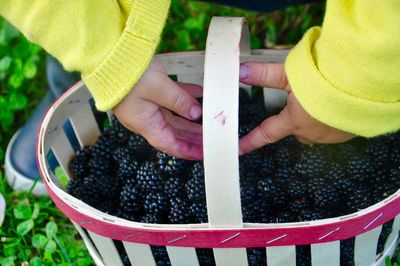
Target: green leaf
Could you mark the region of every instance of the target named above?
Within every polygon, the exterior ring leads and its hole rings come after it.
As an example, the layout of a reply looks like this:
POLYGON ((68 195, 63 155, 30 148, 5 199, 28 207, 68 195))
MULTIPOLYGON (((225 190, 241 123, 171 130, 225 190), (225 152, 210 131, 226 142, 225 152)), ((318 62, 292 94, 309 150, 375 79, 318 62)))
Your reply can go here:
POLYGON ((46 252, 51 254, 55 252, 57 248, 55 241, 50 239, 47 243, 45 249, 46 252))
POLYGON ((44 248, 46 245, 48 241, 47 237, 42 234, 35 234, 32 238, 32 244, 35 248, 40 249, 44 248))
POLYGON ((55 169, 55 175, 56 177, 59 181, 61 185, 65 188, 67 185, 69 180, 67 176, 62 168, 63 167, 57 166, 55 169))
POLYGON ((34 203, 34 207, 31 218, 35 220, 36 218, 37 220, 38 215, 39 217, 40 209, 40 204, 36 202, 34 203))
POLYGON ((52 237, 56 236, 57 230, 57 226, 55 222, 51 221, 46 224, 46 234, 49 239, 54 238, 52 237))
POLYGON ((8 81, 8 83, 12 88, 17 89, 21 86, 24 80, 24 76, 21 74, 17 72, 13 74, 12 74, 8 81))
POLYGON ((23 236, 29 232, 34 226, 34 221, 32 219, 28 219, 30 220, 27 220, 18 224, 17 229, 17 233, 21 236, 23 236))
POLYGON ((24 77, 28 79, 31 79, 36 76, 37 71, 37 67, 36 64, 31 61, 26 61, 24 65, 23 70, 24 77))
POLYGON ((13 256, 11 257, 3 258, 1 261, 1 266, 14 266, 15 264, 14 265, 14 260, 17 258, 13 256))
POLYGON ((3 129, 8 130, 9 130, 10 127, 14 120, 14 115, 12 111, 8 108, 4 108, 6 109, 2 109, 0 113, 0 124, 3 129))
POLYGON ((32 210, 30 206, 27 204, 23 203, 18 206, 14 208, 14 214, 15 218, 20 219, 26 220, 27 219, 31 218, 32 214, 32 210))
POLYGON ((23 94, 19 92, 11 92, 9 96, 9 108, 12 110, 21 110, 25 108, 27 106, 28 102, 28 98, 23 94))
POLYGON ((0 71, 4 71, 3 72, 7 71, 10 67, 12 62, 12 58, 10 56, 7 56, 3 57, 0 61, 0 71))
POLYGON ((42 261, 39 257, 35 257, 31 259, 29 263, 30 266, 41 266, 43 265, 42 261))

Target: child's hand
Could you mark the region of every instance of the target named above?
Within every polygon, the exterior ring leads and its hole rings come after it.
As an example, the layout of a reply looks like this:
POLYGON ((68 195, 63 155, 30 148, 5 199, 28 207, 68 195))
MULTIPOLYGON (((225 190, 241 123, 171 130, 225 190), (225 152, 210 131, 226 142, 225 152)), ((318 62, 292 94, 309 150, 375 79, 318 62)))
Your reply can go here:
POLYGON ((172 81, 168 76, 163 66, 154 58, 143 76, 130 92, 113 110, 118 119, 124 126, 132 131, 141 135, 153 146, 157 149, 174 156, 186 159, 197 160, 203 158, 202 147, 202 129, 200 125, 188 120, 195 120, 201 116, 201 107, 196 98, 202 97, 202 88, 196 85, 179 83, 172 81))
POLYGON ((240 150, 244 153, 248 153, 267 144, 273 143, 289 135, 293 135, 301 142, 305 144, 322 143, 338 143, 347 141, 354 137, 354 135, 331 127, 322 123, 310 116, 300 104, 292 92, 285 73, 283 64, 261 63, 247 63, 241 66, 241 82, 251 85, 283 89, 288 92, 287 106, 277 115, 270 117, 262 122, 258 127, 254 129, 240 140, 240 150))

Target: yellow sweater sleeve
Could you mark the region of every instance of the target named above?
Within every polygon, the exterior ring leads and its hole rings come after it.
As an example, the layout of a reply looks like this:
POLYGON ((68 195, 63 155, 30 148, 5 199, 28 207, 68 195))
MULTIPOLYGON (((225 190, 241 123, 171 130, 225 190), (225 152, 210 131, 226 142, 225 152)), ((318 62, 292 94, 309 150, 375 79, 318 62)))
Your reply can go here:
POLYGON ((298 44, 290 53, 285 63, 285 67, 293 92, 307 112, 316 119, 330 126, 365 137, 370 137, 394 131, 400 129, 400 0, 379 1, 373 0, 352 1, 348 0, 328 0, 324 22, 322 28, 316 27, 309 30, 298 44))
POLYGON ((62 1, 40 0, 0 0, 0 14, 12 23, 30 40, 40 45, 48 52, 60 60, 64 67, 68 70, 80 72, 84 81, 93 95, 98 110, 106 110, 112 108, 126 96, 141 76, 150 62, 158 43, 168 12, 170 1, 166 0, 151 1, 147 0, 68 0, 62 1))

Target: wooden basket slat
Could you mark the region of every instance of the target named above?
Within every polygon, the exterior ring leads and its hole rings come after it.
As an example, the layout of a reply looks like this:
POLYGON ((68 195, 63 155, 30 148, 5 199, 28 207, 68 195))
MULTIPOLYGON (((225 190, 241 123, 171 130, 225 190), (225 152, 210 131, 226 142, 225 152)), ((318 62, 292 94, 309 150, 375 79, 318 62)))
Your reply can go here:
POLYGON ((318 244, 312 244, 311 247, 311 255, 312 265, 315 266, 339 266, 340 264, 340 241, 332 241, 330 242, 318 244))
POLYGON ((272 246, 272 247, 266 247, 267 265, 270 266, 295 266, 296 264, 296 246, 275 246, 277 247, 272 246))
POLYGON ((392 227, 392 230, 388 237, 388 238, 385 244, 385 249, 389 246, 390 246, 393 241, 398 237, 400 230, 400 215, 397 215, 394 219, 392 227))
POLYGON ((376 261, 376 256, 378 239, 382 229, 382 225, 355 237, 354 252, 354 257, 355 265, 374 265, 376 261))
POLYGON ((101 134, 100 130, 97 123, 92 110, 89 104, 84 105, 78 110, 72 114, 70 118, 72 126, 75 132, 80 145, 82 147, 89 145, 94 145, 97 139, 101 134))
POLYGON ((56 138, 56 141, 53 143, 52 150, 59 164, 64 171, 68 178, 70 179, 72 175, 71 174, 68 165, 70 160, 73 156, 75 153, 64 131, 62 129, 58 134, 56 138))
POLYGON ((101 257, 97 250, 92 241, 82 228, 82 227, 73 221, 71 219, 71 221, 78 232, 82 238, 85 244, 85 245, 94 261, 98 266, 105 266, 102 260, 101 261, 101 257))
POLYGON ((185 247, 180 247, 166 246, 166 247, 170 261, 172 266, 185 266, 189 265, 192 266, 198 266, 199 264, 195 248, 185 247))
MULTIPOLYGON (((189 74, 202 74, 204 71, 204 58, 205 54, 204 51, 199 51, 195 52, 180 52, 168 53, 156 56, 166 69, 168 75, 189 74)), ((288 50, 277 50, 253 49, 250 55, 240 55, 240 62, 248 62, 252 61, 261 62, 272 62, 281 63, 285 60, 288 50)))
POLYGON ((112 239, 96 234, 88 230, 90 237, 95 245, 97 249, 100 253, 103 259, 105 265, 110 266, 124 266, 124 265, 119 254, 115 245, 112 239))
POLYGON ((69 90, 62 96, 63 100, 62 102, 56 101, 49 109, 45 117, 50 120, 46 121, 45 120, 41 123, 47 123, 46 132, 42 132, 40 138, 43 138, 46 134, 46 140, 43 146, 43 154, 47 154, 55 140, 59 132, 63 130, 63 125, 70 115, 76 113, 74 112, 86 104, 87 106, 89 101, 92 97, 89 91, 83 82, 79 82, 73 86, 76 87, 83 87, 83 89, 77 90, 69 90))
POLYGON ((128 255, 130 261, 132 265, 141 265, 152 266, 156 266, 156 262, 155 262, 150 246, 151 245, 133 243, 131 242, 126 242, 124 241, 122 242, 128 255))
POLYGON ((177 80, 180 82, 187 83, 196 84, 200 86, 203 86, 203 76, 204 75, 196 73, 198 74, 178 74, 177 76, 177 80))
POLYGON ((230 266, 235 265, 246 266, 248 265, 247 256, 247 252, 245 248, 214 248, 213 251, 216 264, 216 265, 221 266, 230 266))

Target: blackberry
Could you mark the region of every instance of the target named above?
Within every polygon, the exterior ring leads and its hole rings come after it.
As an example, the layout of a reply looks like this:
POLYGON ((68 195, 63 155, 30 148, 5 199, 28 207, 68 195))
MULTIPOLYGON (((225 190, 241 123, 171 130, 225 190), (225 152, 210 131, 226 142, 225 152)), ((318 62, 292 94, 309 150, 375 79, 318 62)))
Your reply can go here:
POLYGON ((94 207, 102 200, 104 196, 103 192, 104 191, 100 192, 98 187, 97 186, 97 182, 93 176, 88 176, 83 179, 81 193, 79 199, 93 207, 94 207))
POLYGON ((389 188, 393 185, 385 182, 378 182, 372 187, 373 203, 376 203, 381 201, 394 193, 394 192, 398 189, 393 187, 393 189, 392 191, 387 188, 389 188))
POLYGON ((370 179, 374 171, 373 162, 370 157, 365 154, 359 153, 357 154, 356 154, 348 161, 347 166, 347 171, 349 175, 350 178, 359 182, 360 180, 361 182, 369 180, 370 179))
POLYGON ((137 134, 134 133, 130 134, 130 135, 128 139, 127 146, 138 158, 143 160, 145 159, 149 159, 150 156, 153 150, 149 143, 141 136, 137 134))
POLYGON ((152 246, 151 244, 151 250, 157 266, 164 266, 171 265, 166 248, 165 246, 152 246))
POLYGON ((194 163, 192 168, 190 172, 190 177, 192 178, 194 177, 199 178, 204 180, 204 169, 202 161, 198 161, 194 163))
POLYGON ((243 107, 247 105, 251 102, 250 96, 246 90, 247 89, 241 88, 239 90, 239 107, 243 107))
POLYGON ((243 222, 247 222, 245 223, 251 222, 253 223, 260 222, 261 218, 260 213, 260 203, 259 201, 255 201, 246 205, 242 205, 242 218, 243 222))
POLYGON ((275 182, 272 178, 266 178, 258 181, 257 186, 259 193, 260 197, 270 199, 273 195, 278 193, 279 189, 275 182))
POLYGON ((118 206, 118 202, 114 200, 110 199, 111 200, 104 200, 99 202, 96 207, 99 210, 105 213, 112 214, 116 213, 115 212, 115 208, 118 206))
POLYGON ((81 199, 82 195, 84 192, 83 183, 83 179, 72 179, 71 181, 70 179, 66 187, 66 189, 67 193, 79 199, 81 199))
POLYGON ((174 224, 184 224, 191 223, 192 219, 190 213, 189 205, 181 198, 172 198, 170 201, 170 209, 168 217, 169 221, 174 224))
POLYGON ((336 180, 334 184, 336 187, 338 191, 340 191, 343 200, 348 199, 348 198, 354 191, 356 187, 355 183, 352 180, 344 178, 345 179, 340 179, 336 180))
POLYGON ((112 155, 112 159, 117 163, 121 162, 122 160, 127 158, 131 158, 132 156, 131 150, 126 146, 122 146, 124 147, 117 147, 114 151, 113 149, 112 155))
POLYGON ((118 192, 118 183, 117 185, 114 179, 107 175, 100 175, 96 176, 92 175, 90 175, 84 178, 84 188, 86 189, 95 191, 97 193, 97 197, 101 197, 104 201, 104 197, 112 198, 115 197, 118 192))
POLYGON ((298 219, 297 215, 288 210, 284 211, 282 211, 278 213, 276 217, 277 223, 285 223, 296 222, 298 219))
POLYGON ((390 157, 390 161, 393 165, 398 166, 400 166, 400 147, 396 147, 398 148, 394 148, 391 150, 390 157))
POLYGON ((185 174, 187 169, 190 167, 191 163, 190 161, 177 158, 169 155, 160 151, 157 153, 158 163, 158 164, 160 172, 165 173, 171 176, 179 175, 183 175, 185 174))
POLYGON ((390 184, 396 189, 400 188, 400 166, 396 166, 392 168, 391 168, 386 179, 386 181, 390 184))
POLYGON ((311 208, 310 203, 307 198, 303 197, 299 198, 298 198, 292 201, 291 202, 288 208, 289 211, 293 213, 298 215, 302 214, 303 211, 308 210, 311 208))
POLYGON ((118 172, 118 176, 123 178, 124 177, 136 177, 138 170, 140 166, 139 162, 132 157, 130 156, 126 158, 123 158, 120 162, 119 160, 118 172))
POLYGON ((311 264, 311 246, 309 245, 297 245, 296 248, 296 265, 299 266, 310 266, 311 264))
POLYGON ((371 198, 372 198, 371 194, 367 187, 360 185, 361 186, 357 187, 353 194, 350 195, 347 202, 347 207, 350 212, 354 212, 368 207, 372 204, 371 198))
POLYGON ((110 138, 113 143, 117 145, 126 145, 127 142, 129 138, 129 136, 133 133, 131 132, 121 124, 115 116, 113 116, 111 120, 110 133, 110 138))
POLYGON ((261 178, 265 178, 269 176, 272 176, 275 171, 276 167, 276 164, 274 158, 270 157, 264 158, 266 157, 264 157, 259 169, 258 174, 261 178))
POLYGON ((155 214, 160 215, 164 214, 168 212, 168 200, 166 196, 163 193, 159 192, 150 192, 150 193, 146 195, 144 202, 144 208, 147 213, 155 214))
POLYGON ((204 179, 199 177, 193 177, 186 183, 185 187, 188 198, 193 202, 204 202, 206 198, 205 191, 205 186, 204 179))
POLYGON ((94 146, 92 147, 91 152, 91 156, 94 157, 102 157, 108 159, 109 159, 112 157, 113 145, 110 139, 105 136, 106 135, 101 135, 97 140, 94 146))
POLYGON ((299 159, 295 165, 295 169, 297 174, 305 178, 311 178, 319 176, 324 173, 325 166, 325 162, 323 157, 321 153, 318 149, 313 149, 313 147, 311 147, 304 149, 301 153, 299 159))
POLYGON ((185 187, 182 178, 178 177, 171 177, 165 181, 164 188, 164 190, 167 196, 171 197, 169 198, 180 196, 184 193, 185 187))
POLYGON ((149 214, 146 214, 141 217, 140 218, 140 222, 150 224, 159 224, 164 223, 164 219, 161 217, 154 214, 153 214, 147 213, 149 214))
POLYGON ((248 261, 249 266, 253 266, 266 265, 266 249, 264 248, 246 248, 248 261))
POLYGON ((115 246, 119 254, 124 265, 125 266, 129 266, 131 265, 130 260, 124 247, 121 241, 115 240, 113 240, 115 246))
POLYGON ((196 253, 198 258, 199 266, 215 266, 216 264, 214 257, 213 250, 214 249, 208 248, 196 248, 196 253))
POLYGON ((137 212, 141 210, 143 206, 143 194, 135 183, 131 182, 128 182, 128 183, 124 185, 120 194, 120 203, 123 210, 128 213, 132 214, 137 212))
POLYGON ((83 178, 89 173, 89 169, 87 156, 83 155, 85 154, 81 154, 79 155, 75 155, 72 159, 69 164, 69 168, 72 174, 77 178, 83 178))
POLYGON ((316 177, 308 181, 307 186, 307 188, 309 195, 313 195, 313 194, 321 189, 327 185, 324 177, 316 177))
POLYGON ((382 252, 383 252, 385 243, 389 235, 392 231, 392 228, 394 220, 393 219, 387 222, 382 225, 382 230, 379 237, 377 247, 377 255, 382 252))
POLYGON ((137 180, 142 189, 146 191, 153 191, 160 190, 164 185, 164 179, 161 175, 157 169, 156 171, 155 164, 152 162, 146 162, 140 166, 138 171, 137 174, 137 180))
POLYGON ((320 189, 315 191, 314 192, 313 196, 314 200, 314 205, 318 208, 324 209, 335 208, 338 204, 340 202, 341 198, 339 195, 339 193, 335 187, 328 184, 327 183, 324 187, 320 187, 320 189))
POLYGON ((322 218, 321 214, 320 213, 315 211, 315 210, 308 209, 304 209, 303 211, 302 209, 300 213, 298 213, 299 220, 300 222, 305 221, 309 221, 318 220, 322 218))
POLYGON ((355 237, 344 240, 341 240, 340 243, 340 265, 353 266, 355 265, 354 258, 354 249, 355 237))
POLYGON ((111 172, 110 160, 105 157, 94 157, 89 161, 89 165, 90 173, 97 176, 108 174, 111 172))
POLYGON ((368 139, 366 147, 366 152, 373 160, 376 164, 377 166, 384 167, 389 161, 390 150, 388 145, 386 145, 380 137, 368 139))
POLYGON ((283 168, 285 168, 293 164, 293 159, 290 146, 285 146, 281 145, 277 150, 274 157, 275 161, 278 165, 278 167, 283 168))
POLYGON ((195 202, 191 204, 189 208, 190 210, 190 212, 196 223, 206 223, 208 222, 207 209, 205 202, 195 202))
POLYGON ((288 195, 294 198, 297 198, 306 196, 307 192, 307 183, 303 181, 296 179, 293 180, 289 182, 288 181, 287 191, 288 195))

